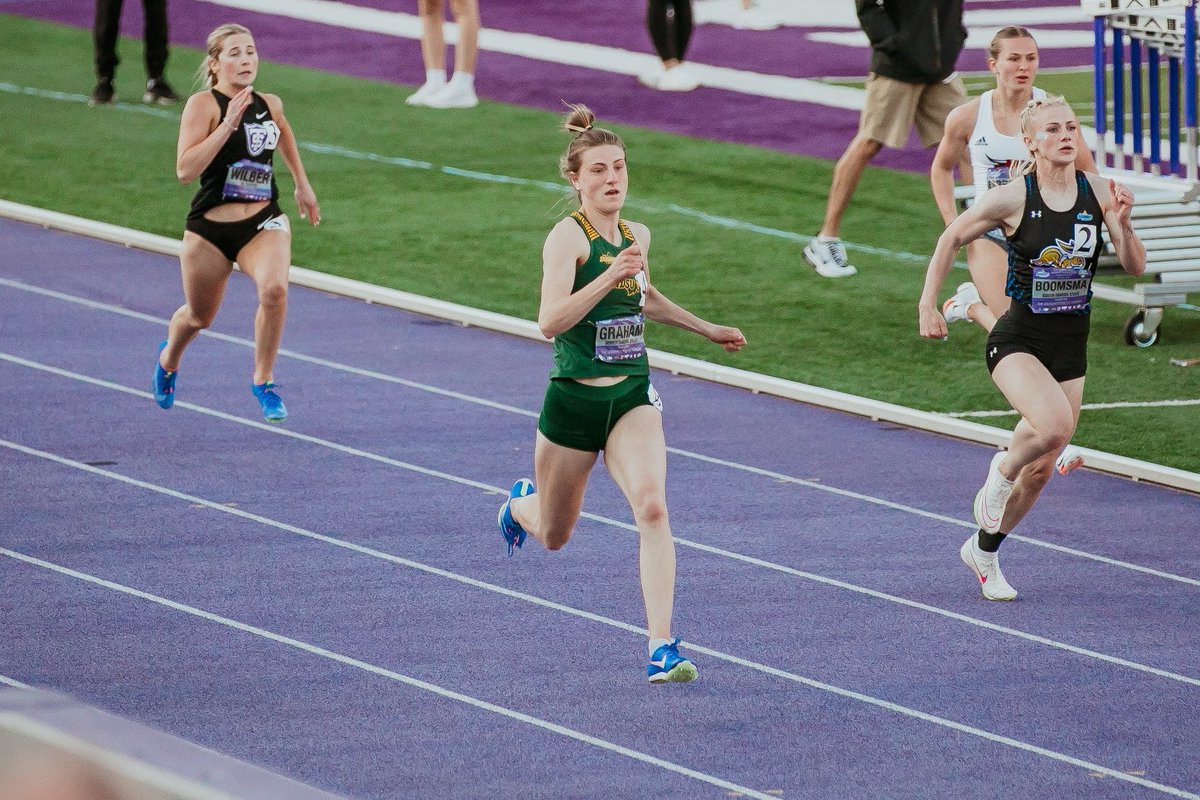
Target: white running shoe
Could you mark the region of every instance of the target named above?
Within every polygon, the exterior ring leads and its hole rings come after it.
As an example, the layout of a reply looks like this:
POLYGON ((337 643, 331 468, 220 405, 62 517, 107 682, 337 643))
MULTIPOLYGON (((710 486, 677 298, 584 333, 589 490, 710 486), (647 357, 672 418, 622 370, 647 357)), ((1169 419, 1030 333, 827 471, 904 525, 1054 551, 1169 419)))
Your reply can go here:
POLYGON ((942 307, 942 313, 947 323, 962 321, 970 321, 967 312, 970 305, 982 302, 977 289, 972 282, 966 282, 959 285, 954 295, 945 301, 942 307))
POLYGON ((1076 469, 1083 466, 1085 461, 1082 451, 1077 447, 1073 445, 1067 445, 1058 458, 1055 463, 1056 470, 1060 475, 1065 476, 1076 469))
POLYGON ((442 89, 447 85, 445 81, 432 82, 434 81, 426 81, 417 91, 405 99, 406 104, 414 106, 426 106, 429 98, 442 89))
POLYGON ((429 96, 424 102, 427 107, 439 109, 459 109, 472 108, 478 105, 479 101, 473 87, 467 84, 457 83, 453 80, 429 96))
POLYGON ((1017 597, 1017 592, 1006 580, 1000 568, 998 553, 986 553, 978 547, 977 534, 973 534, 963 545, 960 550, 962 560, 979 580, 983 597, 988 600, 1001 601, 1011 601, 1017 597))
POLYGON ((1006 505, 1013 489, 1014 482, 1003 477, 998 467, 1005 457, 1005 451, 1000 451, 992 458, 986 482, 976 495, 974 506, 974 518, 980 528, 989 533, 996 533, 999 529, 1006 505))
POLYGON ((657 87, 660 91, 681 92, 691 91, 699 87, 700 83, 690 68, 685 64, 680 64, 670 69, 666 70, 657 83, 657 87))
POLYGON ((856 268, 848 263, 845 246, 840 239, 822 239, 815 236, 803 251, 806 259, 815 269, 820 276, 833 278, 853 276, 857 272, 856 268))

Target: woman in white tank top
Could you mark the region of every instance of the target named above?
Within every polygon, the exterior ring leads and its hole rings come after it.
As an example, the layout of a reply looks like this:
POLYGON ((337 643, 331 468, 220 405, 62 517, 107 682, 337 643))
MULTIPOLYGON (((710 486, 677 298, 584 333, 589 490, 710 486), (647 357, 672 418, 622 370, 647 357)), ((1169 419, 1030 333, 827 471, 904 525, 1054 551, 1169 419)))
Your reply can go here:
MULTIPOLYGON (((956 218, 958 212, 954 197, 953 168, 970 160, 976 199, 989 188, 1006 183, 1019 175, 1029 155, 1020 135, 1020 114, 1030 100, 1045 98, 1045 92, 1032 86, 1038 70, 1038 47, 1028 30, 1017 25, 1002 29, 994 36, 988 51, 988 67, 995 74, 997 86, 954 110, 947 118, 943 137, 936 153, 930 173, 933 194, 946 226, 956 218)), ((968 245, 968 265, 973 282, 963 283, 942 308, 947 322, 966 320, 974 321, 989 332, 997 319, 1008 309, 1009 299, 1005 293, 1007 270, 1007 246, 1002 231, 993 231, 968 245)), ((1090 150, 1081 139, 1077 144, 1076 170, 1095 173, 1097 169, 1090 150)))

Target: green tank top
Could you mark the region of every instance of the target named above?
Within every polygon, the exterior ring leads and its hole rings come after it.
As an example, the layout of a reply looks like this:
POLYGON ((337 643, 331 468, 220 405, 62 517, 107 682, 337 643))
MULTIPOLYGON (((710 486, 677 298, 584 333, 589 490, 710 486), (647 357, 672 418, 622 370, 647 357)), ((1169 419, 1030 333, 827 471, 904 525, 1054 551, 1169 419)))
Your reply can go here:
MULTIPOLYGON (((555 359, 550 378, 584 378, 621 375, 648 375, 649 367, 643 336, 644 320, 643 315, 645 276, 640 274, 616 285, 577 324, 554 338, 555 359)), ((600 235, 580 210, 570 215, 581 227, 589 242, 590 250, 587 260, 577 267, 572 293, 576 292, 605 272, 620 252, 635 243, 632 233, 624 220, 619 223, 622 239, 620 244, 613 244, 600 235)))

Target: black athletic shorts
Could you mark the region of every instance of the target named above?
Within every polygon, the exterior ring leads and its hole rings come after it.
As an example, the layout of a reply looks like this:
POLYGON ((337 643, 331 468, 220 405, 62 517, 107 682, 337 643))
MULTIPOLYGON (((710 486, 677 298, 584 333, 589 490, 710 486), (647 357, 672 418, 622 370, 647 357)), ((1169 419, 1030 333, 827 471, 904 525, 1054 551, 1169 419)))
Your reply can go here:
POLYGON ((1086 376, 1087 366, 1087 342, 1090 325, 1090 315, 1053 314, 1035 314, 1024 304, 1014 300, 1004 315, 999 318, 987 339, 985 355, 990 374, 1002 359, 1011 353, 1029 353, 1044 365, 1058 383, 1086 376))
POLYGON ((277 203, 273 201, 256 214, 244 220, 235 222, 218 222, 199 216, 187 218, 185 229, 200 236, 218 248, 229 261, 235 262, 239 251, 263 230, 279 230, 290 231, 289 221, 277 203))

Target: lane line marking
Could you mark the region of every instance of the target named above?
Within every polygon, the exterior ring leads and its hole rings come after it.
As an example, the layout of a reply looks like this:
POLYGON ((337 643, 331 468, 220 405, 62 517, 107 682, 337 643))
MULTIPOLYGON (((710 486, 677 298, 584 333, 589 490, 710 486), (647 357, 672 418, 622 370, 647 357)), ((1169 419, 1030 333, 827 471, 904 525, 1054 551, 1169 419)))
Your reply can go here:
MULTIPOLYGON (((1200 399, 1170 399, 1155 401, 1123 401, 1103 403, 1089 403, 1081 405, 1081 410, 1105 410, 1127 408, 1155 408, 1182 407, 1200 405, 1200 399)), ((946 416, 957 418, 979 418, 1013 416, 1018 416, 1019 412, 1010 408, 1009 410, 995 410, 952 412, 946 412, 946 416)))
MULTIPOLYGON (((519 186, 554 192, 564 198, 570 195, 567 184, 495 174, 449 166, 437 165, 424 161, 360 151, 335 145, 301 141, 298 146, 303 150, 321 154, 406 168, 430 171, 477 181, 519 186)), ((626 200, 626 207, 654 214, 674 214, 722 228, 761 235, 806 245, 815 237, 710 213, 677 204, 640 200, 632 196, 626 200)), ((86 95, 46 90, 0 82, 0 92, 87 105, 88 99, 86 95)), ((843 240, 847 250, 927 265, 929 256, 877 247, 843 240)), ((180 114, 134 103, 115 103, 114 108, 177 121, 180 114)))
MULTIPOLYGON (((741 791, 763 800, 774 800, 770 796, 694 770, 546 721, 298 640, 156 595, 1 547, 0 555, 115 591, 145 600, 378 675, 443 697, 461 702, 689 777, 733 791, 741 791)), ((1198 795, 1052 750, 867 695, 733 656, 725 656, 727 661, 841 697, 859 702, 1086 770, 1091 771, 1188 800, 1200 800, 1198 795)), ((716 657, 716 652, 692 645, 692 650, 716 657)))
MULTIPOLYGON (((12 559, 152 603, 255 636, 391 680, 428 693, 502 716, 553 733, 671 772, 731 791, 738 791, 760 800, 775 800, 771 796, 717 777, 530 715, 345 655, 297 639, 141 590, 127 586, 5 548, 0 548, 0 554, 12 559)), ((1113 770, 1114 776, 1122 773, 1113 770)))
MULTIPOLYGON (((10 441, 0 439, 0 446, 40 459, 223 513, 374 558, 397 564, 481 589, 646 636, 646 630, 614 619, 513 590, 335 537, 321 534, 262 515, 230 506, 10 441)), ((900 605, 1063 651, 1190 685, 1200 686, 1200 679, 1146 665, 989 622, 927 604, 725 550, 675 538, 676 542, 707 553, 900 605)), ((736 658, 719 651, 705 649, 706 654, 724 660, 736 658)), ((597 521, 629 529, 633 526, 597 517, 597 521)), ((482 487, 505 496, 507 491, 499 487, 482 487)), ((689 641, 689 646, 700 647, 689 641)))
MULTIPOLYGON (((673 447, 667 447, 671 454, 863 502, 971 530, 977 528, 973 522, 925 510, 866 494, 800 478, 782 473, 673 447)), ((422 391, 532 418, 539 416, 535 412, 457 392, 443 389, 374 371, 362 369, 280 348, 279 355, 359 376, 382 380, 422 391)), ((1199 587, 1200 579, 1194 579, 1018 534, 1009 534, 1013 540, 1111 566, 1135 571, 1199 587)), ((167 325, 167 320, 105 303, 34 286, 6 278, 0 278, 1 285, 160 325, 167 325)), ((121 391, 130 391, 146 397, 150 394, 122 386, 0 352, 0 359, 82 381, 121 391)), ((250 349, 254 349, 254 341, 210 331, 202 331, 203 335, 250 349)), ((278 427, 264 427, 276 433, 291 433, 278 427)), ((209 414, 202 406, 186 406, 209 414)), ((230 416, 229 419, 244 422, 241 418, 230 416)))
MULTIPOLYGON (((635 52, 616 47, 560 39, 529 33, 504 31, 485 27, 479 31, 478 46, 481 51, 498 53, 625 76, 638 76, 662 64, 657 57, 647 52, 635 52)), ((420 16, 324 0, 202 0, 214 5, 412 40, 421 39, 420 16)), ((851 111, 861 111, 865 94, 863 90, 832 86, 813 80, 710 65, 689 61, 689 66, 704 86, 758 97, 816 104, 851 111)), ((456 44, 458 36, 457 24, 444 23, 444 33, 447 45, 456 44)))
POLYGON ((4 675, 0 675, 0 683, 4 684, 13 688, 26 689, 30 688, 30 686, 22 682, 4 675))

